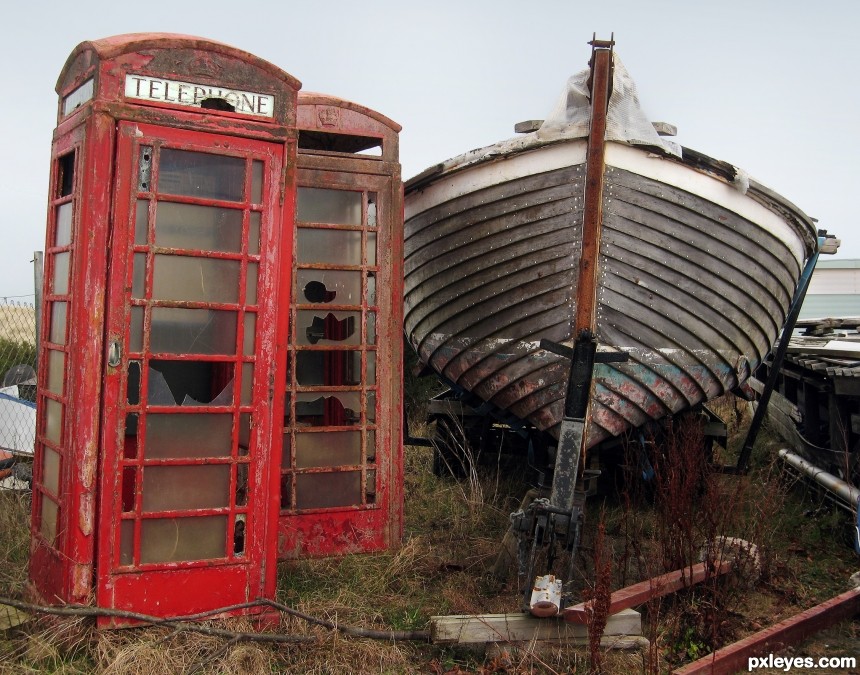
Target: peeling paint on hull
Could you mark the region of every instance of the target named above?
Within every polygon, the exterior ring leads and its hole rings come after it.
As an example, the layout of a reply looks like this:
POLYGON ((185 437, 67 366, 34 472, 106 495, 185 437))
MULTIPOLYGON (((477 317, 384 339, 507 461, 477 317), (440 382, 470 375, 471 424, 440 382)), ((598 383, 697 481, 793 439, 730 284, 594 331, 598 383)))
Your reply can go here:
MULTIPOLYGON (((690 167, 683 160, 656 158, 641 150, 610 143, 605 177, 603 238, 599 259, 597 336, 601 346, 628 352, 629 362, 597 365, 588 445, 717 397, 746 380, 769 351, 784 321, 804 261, 813 251, 816 230, 811 220, 790 203, 756 183, 743 195, 715 174, 690 167)), ((482 398, 557 437, 567 379, 567 361, 538 347, 541 339, 571 343, 585 174, 580 142, 572 141, 567 149, 556 144, 545 148, 551 164, 541 171, 540 148, 502 158, 491 152, 485 162, 445 163, 437 174, 425 173, 406 184, 405 326, 408 338, 422 360, 440 374, 482 398)))

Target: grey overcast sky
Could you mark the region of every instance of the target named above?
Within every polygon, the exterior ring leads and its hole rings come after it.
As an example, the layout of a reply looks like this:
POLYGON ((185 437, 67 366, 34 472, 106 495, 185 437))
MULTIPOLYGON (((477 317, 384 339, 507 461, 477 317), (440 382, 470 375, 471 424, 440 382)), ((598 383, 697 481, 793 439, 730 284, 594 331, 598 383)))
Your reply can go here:
POLYGON ((404 178, 455 154, 512 136, 516 121, 544 118, 560 94, 568 76, 586 67, 592 33, 603 39, 615 32, 616 51, 636 82, 644 110, 651 119, 677 124, 679 143, 735 164, 806 211, 844 241, 838 258, 860 258, 860 238, 852 204, 859 192, 856 165, 860 156, 860 89, 856 83, 860 62, 860 3, 853 0, 722 0, 709 2, 657 0, 437 0, 419 3, 408 0, 237 2, 79 0, 61 3, 30 0, 5 8, 0 60, 3 64, 2 149, 0 156, 0 209, 3 237, 0 247, 0 297, 33 296, 32 252, 43 248, 51 135, 56 121, 55 81, 70 51, 80 42, 122 33, 158 31, 191 34, 227 43, 271 61, 300 80, 304 90, 329 93, 373 108, 402 124, 401 157, 404 178))

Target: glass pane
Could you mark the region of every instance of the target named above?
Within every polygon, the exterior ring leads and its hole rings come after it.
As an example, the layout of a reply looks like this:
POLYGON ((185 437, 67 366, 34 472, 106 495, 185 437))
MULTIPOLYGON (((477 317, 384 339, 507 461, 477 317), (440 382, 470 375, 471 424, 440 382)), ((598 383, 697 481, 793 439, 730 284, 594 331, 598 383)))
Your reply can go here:
POLYGON ((215 457, 230 457, 232 445, 232 415, 216 413, 184 414, 150 413, 146 419, 145 459, 215 457))
POLYGON ((159 170, 158 191, 162 193, 235 201, 243 201, 245 169, 245 159, 192 151, 163 148, 161 152, 159 170))
POLYGON ((318 304, 331 303, 339 305, 352 305, 359 306, 361 302, 361 273, 357 271, 306 269, 299 269, 297 273, 297 286, 299 293, 298 303, 311 303, 318 304))
POLYGON ((125 566, 133 564, 133 545, 134 521, 130 520, 122 520, 120 524, 120 565, 125 566))
POLYGON ((54 271, 52 289, 54 295, 64 295, 68 294, 70 252, 54 253, 54 271))
POLYGON ((365 490, 366 498, 368 503, 374 503, 376 495, 376 470, 369 470, 366 474, 366 483, 365 490))
POLYGON ((45 488, 54 495, 59 495, 60 460, 60 455, 51 449, 43 446, 43 464, 42 483, 45 488))
POLYGON ((303 392, 296 395, 296 425, 301 426, 352 426, 360 423, 360 398, 358 392, 341 392, 326 394, 303 392))
POLYGON ((257 301, 258 264, 254 262, 247 263, 246 290, 245 304, 251 306, 256 305, 257 301))
POLYGON ((244 337, 243 354, 246 356, 254 356, 256 321, 256 313, 252 312, 246 312, 244 316, 244 337))
POLYGON ((371 385, 376 384, 376 352, 368 351, 367 354, 366 384, 371 385))
POLYGON ((141 563, 152 563, 196 560, 226 557, 227 516, 207 516, 164 519, 145 519, 141 521, 141 563))
POLYGON ((374 272, 369 272, 367 276, 367 291, 366 304, 371 307, 376 305, 376 276, 374 272))
POLYGON ((134 253, 133 258, 132 285, 132 297, 138 299, 143 299, 145 296, 146 253, 134 253))
POLYGON ((58 514, 59 510, 58 505, 43 494, 42 499, 40 519, 40 532, 50 546, 55 546, 56 540, 58 514))
POLYGON ((235 501, 236 506, 247 506, 248 488, 248 463, 239 463, 236 468, 237 472, 236 482, 235 501))
POLYGON ((143 351, 144 306, 132 306, 130 312, 129 343, 129 351, 138 353, 143 351))
POLYGON ((66 345, 67 302, 53 302, 51 309, 51 322, 49 334, 49 342, 62 345, 66 345))
POLYGON ((63 247, 67 246, 71 243, 72 227, 73 203, 67 202, 57 207, 56 212, 56 222, 55 241, 54 245, 58 247, 63 247))
POLYGON ((135 237, 134 241, 135 245, 146 245, 148 241, 148 218, 149 200, 141 199, 136 202, 135 227, 135 237))
POLYGON ((122 471, 121 502, 122 512, 126 513, 134 511, 135 505, 136 481, 136 466, 124 467, 122 471))
POLYGON ((361 436, 359 431, 340 431, 336 432, 312 433, 296 433, 296 468, 325 467, 331 467, 347 465, 356 465, 361 463, 361 436))
POLYGON ((253 371, 254 367, 252 363, 244 363, 242 366, 241 398, 240 405, 250 405, 252 400, 253 371))
POLYGON ((241 413, 239 417, 239 436, 238 440, 239 446, 239 456, 245 456, 249 454, 251 420, 251 413, 241 413))
POLYGON ((367 335, 366 342, 371 345, 376 343, 376 312, 367 312, 367 335))
POLYGON ((60 445, 61 441, 62 415, 63 405, 52 399, 45 398, 45 438, 56 445, 60 445))
POLYGON ((249 234, 248 253, 252 255, 258 255, 260 251, 261 213, 252 211, 249 218, 249 234))
POLYGON ((296 258, 298 263, 327 263, 343 265, 361 265, 361 232, 352 230, 317 229, 309 228, 299 228, 297 233, 296 258))
POLYGON ((367 238, 367 265, 375 266, 377 262, 377 236, 375 232, 373 233, 368 233, 367 238))
POLYGON ((230 465, 195 465, 193 466, 148 466, 144 468, 142 489, 143 497, 143 511, 148 512, 225 507, 229 505, 230 465))
POLYGON ((297 340, 299 345, 359 345, 361 341, 361 334, 360 327, 361 313, 344 311, 331 312, 308 310, 299 310, 297 314, 297 340))
POLYGON ((366 399, 366 413, 368 422, 374 422, 376 419, 376 393, 373 391, 368 391, 366 399))
POLYGON ((356 471, 345 472, 302 474, 296 476, 296 509, 310 509, 358 505, 362 504, 361 485, 361 471, 356 471))
POLYGON ((330 351, 299 351, 296 355, 296 378, 299 385, 306 386, 355 386, 361 383, 361 351, 354 351, 334 350, 330 351))
POLYGON ((129 361, 127 371, 126 395, 127 401, 130 406, 137 406, 140 401, 141 375, 141 362, 137 361, 129 361))
POLYGON ((135 459, 137 456, 137 439, 139 416, 137 413, 126 414, 125 433, 123 455, 124 459, 135 459))
POLYGON ((155 244, 160 247, 228 252, 241 252, 242 238, 242 218, 243 214, 242 210, 209 206, 158 202, 156 211, 155 244))
POLYGON ((59 396, 63 396, 63 381, 65 380, 66 356, 63 352, 59 352, 53 349, 48 349, 48 391, 59 396))
POLYGON ((155 353, 227 355, 236 353, 237 327, 238 313, 233 311, 155 307, 152 311, 152 323, 150 335, 150 352, 155 353))
POLYGON ((375 462, 376 456, 376 435, 375 430, 368 430, 366 433, 366 458, 368 462, 375 462))
POLYGON ((377 227, 377 195, 374 191, 368 194, 367 227, 377 227))
POLYGON ((238 296, 240 263, 236 261, 222 260, 206 258, 166 255, 156 255, 153 285, 153 299, 162 300, 178 300, 225 303, 238 303, 238 296))
POLYGON ((148 372, 148 386, 147 403, 152 406, 174 406, 178 405, 190 407, 203 405, 220 406, 232 405, 233 399, 234 364, 221 362, 151 360, 148 372))
POLYGON ((299 187, 297 195, 297 218, 299 222, 310 222, 355 225, 361 225, 361 192, 317 188, 299 187))
POLYGON ((252 163, 251 198, 252 203, 258 204, 262 203, 263 170, 263 162, 259 160, 254 160, 252 163))

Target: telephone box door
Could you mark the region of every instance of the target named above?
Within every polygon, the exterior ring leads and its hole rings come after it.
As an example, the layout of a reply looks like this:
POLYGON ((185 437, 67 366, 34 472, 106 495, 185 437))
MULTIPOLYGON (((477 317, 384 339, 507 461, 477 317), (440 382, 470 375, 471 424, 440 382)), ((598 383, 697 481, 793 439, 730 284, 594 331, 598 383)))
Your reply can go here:
POLYGON ((272 445, 271 422, 276 335, 273 298, 282 215, 280 200, 284 144, 121 122, 118 135, 117 174, 108 297, 103 446, 97 567, 98 605, 168 616, 198 612, 253 600, 274 584, 274 546, 266 546, 266 536, 274 537, 277 517, 277 479, 268 468, 280 461, 280 445, 272 445))

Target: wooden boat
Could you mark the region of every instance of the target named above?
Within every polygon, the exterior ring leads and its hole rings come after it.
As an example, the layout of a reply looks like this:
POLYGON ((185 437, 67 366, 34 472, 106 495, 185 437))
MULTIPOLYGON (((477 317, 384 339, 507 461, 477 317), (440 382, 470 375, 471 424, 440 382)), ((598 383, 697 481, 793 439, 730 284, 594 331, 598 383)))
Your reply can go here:
MULTIPOLYGON (((597 177, 602 183, 600 233, 595 252, 593 327, 601 350, 619 350, 629 355, 626 363, 598 363, 594 369, 586 443, 588 447, 651 420, 677 413, 730 391, 748 378, 769 351, 782 327, 805 260, 817 250, 817 230, 812 220, 793 204, 726 163, 643 134, 634 87, 616 58, 607 113, 608 122, 597 177)), ((405 183, 405 330, 420 359, 445 379, 559 438, 570 361, 540 348, 541 338, 570 345, 577 334, 575 318, 583 284, 583 222, 588 210, 589 137, 582 133, 581 112, 568 107, 565 116, 524 135, 444 161, 405 183)), ((580 94, 590 75, 586 72, 577 79, 580 94)), ((577 97, 570 87, 564 96, 568 103, 577 97)))

